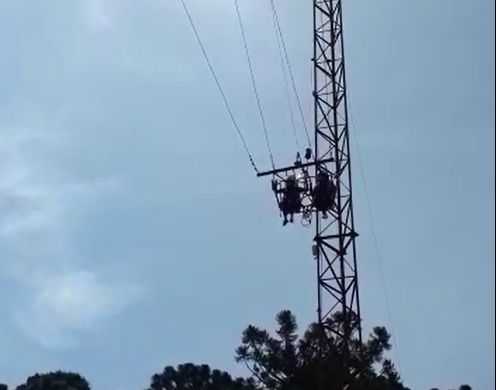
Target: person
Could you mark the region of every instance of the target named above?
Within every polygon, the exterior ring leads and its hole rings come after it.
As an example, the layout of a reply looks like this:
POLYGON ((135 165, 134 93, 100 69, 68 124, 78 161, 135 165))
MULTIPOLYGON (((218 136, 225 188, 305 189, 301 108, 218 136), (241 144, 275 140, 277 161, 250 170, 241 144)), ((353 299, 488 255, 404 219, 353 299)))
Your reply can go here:
POLYGON ((301 196, 300 194, 303 190, 299 186, 297 181, 295 175, 290 175, 285 179, 283 188, 277 188, 276 182, 272 186, 276 194, 282 194, 281 198, 280 196, 279 206, 284 216, 283 226, 287 225, 289 222, 294 223, 294 214, 300 212, 302 207, 301 202, 301 196))
POLYGON ((327 211, 334 208, 335 204, 334 200, 337 188, 331 179, 329 175, 325 172, 322 171, 317 174, 315 187, 314 187, 312 192, 313 202, 317 210, 323 213, 323 218, 327 218, 327 211))

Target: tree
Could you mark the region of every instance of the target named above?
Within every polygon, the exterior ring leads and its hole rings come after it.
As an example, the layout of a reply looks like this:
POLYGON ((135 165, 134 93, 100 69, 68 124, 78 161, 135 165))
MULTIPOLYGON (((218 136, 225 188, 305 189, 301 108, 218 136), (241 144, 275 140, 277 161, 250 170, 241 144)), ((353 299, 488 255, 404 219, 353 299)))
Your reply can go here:
POLYGON ((76 373, 59 371, 43 374, 36 374, 28 378, 25 384, 19 385, 15 390, 90 390, 90 386, 86 379, 76 373))
POLYGON ((213 369, 212 371, 208 365, 195 365, 191 363, 180 364, 176 369, 171 366, 167 366, 161 374, 156 374, 152 377, 150 387, 146 390, 255 390, 256 388, 253 380, 248 380, 241 378, 232 378, 228 373, 213 369))
POLYGON ((4 384, 0 384, 0 390, 8 390, 8 386, 4 384))
POLYGON ((243 331, 242 344, 236 351, 236 361, 244 363, 251 372, 257 384, 268 390, 306 390, 320 388, 339 389, 347 369, 359 374, 362 370, 363 384, 358 380, 350 386, 351 390, 366 388, 370 390, 406 390, 392 362, 384 357, 384 353, 390 349, 390 336, 384 327, 375 327, 366 343, 360 344, 359 340, 352 340, 351 358, 346 367, 341 367, 340 349, 334 333, 342 330, 345 322, 341 320, 341 313, 337 315, 323 327, 312 323, 301 338, 297 335, 298 328, 295 317, 290 311, 281 311, 276 318, 278 325, 275 336, 270 335, 267 331, 251 325, 243 331), (322 342, 325 336, 331 342, 322 342), (379 373, 375 369, 379 364, 381 368, 379 373))
MULTIPOLYGON (((472 390, 471 386, 467 384, 466 384, 459 386, 459 390, 472 390)), ((440 390, 437 388, 432 388, 429 390, 440 390)))

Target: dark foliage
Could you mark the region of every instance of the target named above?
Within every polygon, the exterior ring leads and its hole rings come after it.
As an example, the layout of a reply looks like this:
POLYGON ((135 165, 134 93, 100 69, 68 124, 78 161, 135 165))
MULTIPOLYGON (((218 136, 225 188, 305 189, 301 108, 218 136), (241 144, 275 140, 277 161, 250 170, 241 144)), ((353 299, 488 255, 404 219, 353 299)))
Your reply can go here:
MULTIPOLYGON (((342 323, 339 316, 326 325, 327 337, 332 343, 322 343, 324 332, 320 326, 313 324, 308 328, 302 337, 298 337, 298 329, 295 317, 290 311, 281 311, 276 318, 278 325, 275 336, 266 331, 250 325, 243 333, 242 345, 236 350, 236 361, 245 363, 256 379, 257 384, 268 390, 306 390, 320 388, 339 389, 343 383, 346 369, 340 365, 340 350, 333 333, 341 330, 342 323)), ((354 340, 350 361, 348 367, 358 379, 360 370, 363 370, 363 384, 358 380, 350 386, 351 390, 365 388, 372 390, 408 390, 403 385, 393 363, 384 357, 384 353, 390 349, 390 336, 384 327, 376 327, 370 335, 368 341, 361 346, 358 340, 354 340), (363 346, 363 365, 361 365, 360 352, 363 346)))
MULTIPOLYGON (((385 353, 391 349, 390 336, 384 327, 374 327, 367 340, 362 343, 355 338, 351 343, 350 358, 345 367, 340 365, 340 346, 335 334, 344 332, 344 323, 339 313, 323 327, 312 323, 301 337, 298 333, 298 326, 294 315, 289 311, 281 311, 276 318, 278 325, 274 334, 250 324, 242 334, 242 345, 237 348, 235 357, 237 362, 244 363, 252 374, 252 378, 234 378, 226 372, 211 368, 207 365, 181 364, 176 367, 168 366, 160 373, 152 376, 150 387, 146 390, 310 390, 322 388, 333 390, 343 389, 344 378, 348 371, 353 374, 354 380, 349 386, 349 390, 409 390, 403 384, 393 362, 386 357, 385 353)), ((26 383, 19 385, 15 390, 91 390, 87 380, 77 373, 58 371, 44 374, 36 374, 28 378, 26 383)), ((473 390, 469 385, 461 385, 458 390, 473 390)), ((6 385, 0 384, 0 390, 9 390, 6 385)))
MULTIPOLYGON (((462 385, 457 389, 460 390, 472 390, 471 386, 466 384, 462 385)), ((440 390, 437 388, 432 388, 429 390, 440 390)), ((454 389, 449 389, 452 390, 454 389)))
POLYGON ((81 375, 74 373, 58 371, 44 374, 36 374, 28 378, 25 384, 19 385, 15 390, 90 390, 90 385, 81 375))
POLYGON ((214 369, 212 371, 208 365, 195 365, 191 363, 182 364, 175 368, 171 366, 166 367, 161 374, 157 374, 152 377, 151 384, 148 390, 255 390, 254 381, 241 378, 232 378, 230 374, 214 369))

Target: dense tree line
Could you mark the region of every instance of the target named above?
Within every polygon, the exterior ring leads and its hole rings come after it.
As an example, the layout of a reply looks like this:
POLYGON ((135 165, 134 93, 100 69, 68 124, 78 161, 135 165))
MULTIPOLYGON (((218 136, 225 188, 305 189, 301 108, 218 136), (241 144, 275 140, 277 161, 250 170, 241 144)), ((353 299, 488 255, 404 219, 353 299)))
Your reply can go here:
MULTIPOLYGON (((350 390, 409 390, 403 383, 392 361, 386 357, 386 353, 391 349, 390 336, 384 327, 375 327, 365 342, 361 343, 358 339, 352 340, 351 358, 346 367, 341 366, 340 352, 338 342, 334 335, 341 330, 342 322, 339 314, 323 327, 312 323, 300 337, 295 316, 289 311, 282 311, 277 316, 277 329, 272 333, 252 325, 248 326, 242 334, 242 343, 236 350, 235 359, 246 366, 250 373, 250 378, 235 378, 226 372, 211 368, 207 365, 196 365, 192 363, 181 364, 176 367, 168 366, 161 372, 152 376, 150 386, 145 390, 312 390, 321 388, 332 389, 340 389, 346 369, 356 378, 350 386, 350 390), (324 336, 329 342, 323 344, 324 336)), ((26 383, 17 386, 14 390, 90 390, 90 385, 84 377, 76 373, 58 371, 44 374, 36 374, 28 378, 26 383)), ((457 390, 472 390, 469 385, 461 385, 457 390)), ((0 384, 0 390, 8 390, 8 386, 0 384)), ((434 387, 429 390, 440 390, 434 387)))
MULTIPOLYGON (((16 390, 90 390, 90 386, 87 380, 80 375, 76 373, 58 371, 44 374, 36 374, 28 378, 25 383, 16 387, 16 390)), ((0 390, 8 390, 7 385, 0 385, 0 390)))

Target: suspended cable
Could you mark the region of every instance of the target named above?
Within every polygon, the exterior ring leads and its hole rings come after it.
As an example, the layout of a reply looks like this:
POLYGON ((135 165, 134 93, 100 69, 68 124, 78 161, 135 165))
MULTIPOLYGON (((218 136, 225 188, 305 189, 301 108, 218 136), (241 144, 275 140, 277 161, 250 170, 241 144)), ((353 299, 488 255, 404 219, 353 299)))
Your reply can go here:
POLYGON ((253 169, 254 169, 256 173, 259 173, 251 153, 248 147, 247 143, 239 126, 236 120, 230 105, 219 80, 215 72, 195 24, 185 1, 186 0, 181 0, 182 5, 191 27, 195 35, 211 74, 216 84, 228 113, 235 129, 243 145, 245 151, 253 169))
MULTIPOLYGON (((309 116, 312 124, 313 122, 314 124, 314 113, 315 99, 309 99, 310 102, 309 107, 309 116)), ((315 89, 315 83, 314 68, 312 65, 310 68, 310 91, 314 91, 315 89)))
POLYGON ((291 123, 294 138, 296 149, 296 151, 300 151, 301 147, 297 133, 297 129, 294 116, 291 99, 289 91, 289 82, 287 76, 287 72, 284 57, 282 46, 278 32, 277 22, 274 13, 273 15, 273 19, 275 35, 279 52, 280 62, 284 84, 287 102, 291 123))
POLYGON ((291 81, 296 99, 301 118, 303 123, 303 127, 307 138, 308 144, 311 148, 311 141, 302 107, 301 103, 297 89, 294 77, 285 42, 280 23, 277 10, 275 5, 274 0, 270 0, 272 10, 276 23, 278 33, 282 46, 291 81))
POLYGON ((349 115, 352 126, 352 132, 358 154, 358 158, 367 204, 370 226, 372 233, 376 255, 381 277, 386 308, 388 313, 389 321, 391 327, 396 360, 398 365, 398 370, 401 376, 403 377, 401 363, 399 356, 399 350, 393 318, 387 288, 386 279, 383 268, 383 261, 380 253, 380 249, 375 228, 371 203, 368 194, 368 190, 366 176, 362 162, 359 142, 356 131, 352 115, 351 102, 351 98, 350 96, 348 102, 350 107, 349 111, 349 115))
POLYGON ((273 169, 275 169, 275 165, 270 143, 269 138, 268 130, 264 114, 262 108, 260 97, 256 82, 255 77, 254 71, 248 46, 247 41, 245 30, 240 11, 238 0, 234 0, 239 26, 240 27, 243 44, 246 58, 250 75, 254 94, 256 99, 257 105, 258 110, 261 122, 264 132, 267 149, 270 157, 271 164, 273 169))

